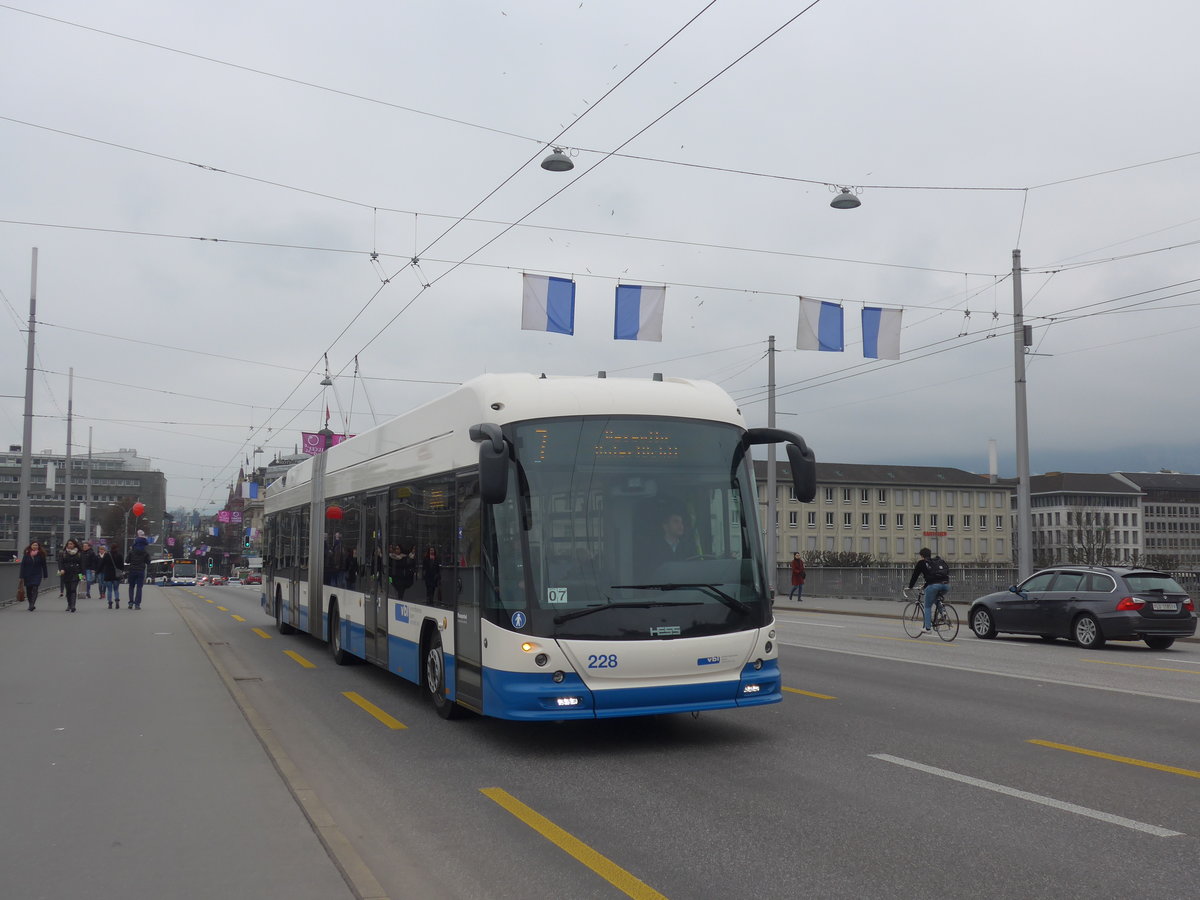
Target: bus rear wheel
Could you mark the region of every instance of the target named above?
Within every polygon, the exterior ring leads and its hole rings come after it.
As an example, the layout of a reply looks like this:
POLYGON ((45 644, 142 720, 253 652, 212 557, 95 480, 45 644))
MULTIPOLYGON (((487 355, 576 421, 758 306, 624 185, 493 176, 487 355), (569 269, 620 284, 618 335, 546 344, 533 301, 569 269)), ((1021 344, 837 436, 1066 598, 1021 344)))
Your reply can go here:
POLYGON ((282 613, 283 602, 281 593, 277 593, 275 599, 274 606, 276 625, 278 632, 285 635, 294 633, 294 629, 292 625, 283 622, 282 613))
POLYGON ((352 664, 353 656, 343 648, 342 640, 340 616, 337 603, 333 602, 329 616, 329 646, 334 663, 340 666, 352 664))
POLYGON ((445 667, 445 658, 440 633, 433 631, 427 647, 423 679, 430 701, 439 715, 446 720, 460 717, 461 709, 457 703, 447 698, 445 667))

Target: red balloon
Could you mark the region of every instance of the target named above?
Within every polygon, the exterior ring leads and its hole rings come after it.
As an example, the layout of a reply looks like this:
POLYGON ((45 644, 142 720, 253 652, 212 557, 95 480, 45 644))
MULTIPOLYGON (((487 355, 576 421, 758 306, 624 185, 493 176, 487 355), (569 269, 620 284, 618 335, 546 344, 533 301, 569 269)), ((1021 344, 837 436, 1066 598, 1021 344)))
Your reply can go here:
POLYGON ((328 506, 325 512, 326 519, 331 520, 341 520, 344 514, 342 508, 338 506, 328 506))
POLYGON ((132 513, 136 516, 142 516, 145 511, 145 505, 140 502, 136 502, 131 508, 132 513))

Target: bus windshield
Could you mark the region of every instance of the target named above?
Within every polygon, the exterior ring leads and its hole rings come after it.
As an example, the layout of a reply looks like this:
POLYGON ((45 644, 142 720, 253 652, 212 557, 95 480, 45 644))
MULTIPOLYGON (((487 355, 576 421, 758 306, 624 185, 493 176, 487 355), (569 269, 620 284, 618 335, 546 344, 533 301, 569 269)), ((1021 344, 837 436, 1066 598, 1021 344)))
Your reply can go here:
POLYGON ((175 561, 173 565, 173 576, 176 578, 189 578, 194 579, 196 574, 196 566, 195 562, 191 560, 185 561, 175 561))
POLYGON ((505 503, 494 506, 488 568, 494 588, 488 601, 493 621, 508 627, 518 610, 528 616, 525 632, 539 636, 588 639, 645 640, 712 635, 763 627, 770 619, 770 606, 763 580, 753 477, 741 439, 743 432, 733 425, 692 420, 599 417, 518 423, 505 430, 517 452, 505 503))

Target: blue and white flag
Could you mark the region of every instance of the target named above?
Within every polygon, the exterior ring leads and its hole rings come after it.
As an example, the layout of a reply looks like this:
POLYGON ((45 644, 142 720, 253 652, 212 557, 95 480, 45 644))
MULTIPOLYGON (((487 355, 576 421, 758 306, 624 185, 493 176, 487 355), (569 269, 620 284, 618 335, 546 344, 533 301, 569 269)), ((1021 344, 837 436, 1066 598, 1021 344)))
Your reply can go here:
POLYGON ((259 495, 259 486, 256 482, 250 481, 244 481, 241 486, 242 490, 241 495, 243 499, 257 499, 259 495))
POLYGON ((551 276, 523 274, 522 329, 573 335, 575 296, 575 284, 573 280, 551 276))
POLYGON ((796 347, 801 350, 844 351, 844 328, 842 307, 835 303, 800 297, 800 305, 796 347))
POLYGON ((864 306, 862 311, 863 355, 867 358, 887 359, 896 360, 900 359, 900 341, 902 310, 864 306))
POLYGON ((661 341, 665 302, 665 286, 618 285, 616 291, 614 339, 621 340, 661 341))

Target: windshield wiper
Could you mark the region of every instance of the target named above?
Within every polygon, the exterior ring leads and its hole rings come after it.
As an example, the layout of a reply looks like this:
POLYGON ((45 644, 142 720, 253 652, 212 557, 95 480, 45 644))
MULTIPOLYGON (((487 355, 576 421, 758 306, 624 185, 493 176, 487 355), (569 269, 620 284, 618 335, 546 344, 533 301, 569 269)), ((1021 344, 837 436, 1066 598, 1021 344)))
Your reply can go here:
POLYGON ((662 584, 612 585, 613 589, 619 588, 670 591, 685 589, 697 589, 707 593, 728 607, 744 615, 750 613, 750 608, 746 603, 719 589, 716 585, 707 583, 666 583, 662 584))
POLYGON ((679 603, 663 601, 642 601, 620 602, 610 601, 600 605, 592 606, 555 616, 553 620, 554 624, 561 624, 569 620, 585 616, 604 610, 615 608, 647 608, 699 605, 698 602, 679 603))

